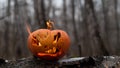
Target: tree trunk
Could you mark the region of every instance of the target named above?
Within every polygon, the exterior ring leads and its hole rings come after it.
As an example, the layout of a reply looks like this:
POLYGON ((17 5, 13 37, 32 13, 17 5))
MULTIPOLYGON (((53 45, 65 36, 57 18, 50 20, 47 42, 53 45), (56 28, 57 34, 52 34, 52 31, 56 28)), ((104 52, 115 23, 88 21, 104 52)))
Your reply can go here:
POLYGON ((49 1, 48 5, 49 4, 46 10, 45 9, 46 13, 46 18, 48 19, 52 18, 50 16, 51 11, 53 8, 51 7, 53 7, 52 3, 53 5, 52 1, 54 0, 47 0, 49 1))
POLYGON ((67 21, 67 9, 66 0, 63 0, 63 19, 64 27, 66 31, 67 33, 68 31, 68 29, 67 24, 68 26, 67 21))
POLYGON ((8 3, 6 14, 7 12, 7 16, 10 16, 11 12, 10 14, 11 4, 10 6, 11 0, 8 0, 7 4, 8 3))
POLYGON ((75 10, 75 4, 76 0, 71 0, 71 15, 72 13, 71 17, 72 15, 71 19, 72 17, 71 21, 73 26, 73 31, 74 39, 74 43, 73 44, 77 46, 74 46, 74 47, 76 51, 77 56, 80 56, 79 53, 80 55, 79 50, 80 49, 78 43, 79 43, 79 39, 77 30, 77 26, 75 25, 77 25, 75 19, 75 12, 76 8, 75 10))
MULTIPOLYGON (((117 48, 115 49, 119 50, 120 48, 119 49, 120 41, 120 36, 119 25, 118 14, 117 10, 118 6, 118 0, 114 0, 114 4, 115 12, 114 11, 115 15, 115 19, 117 32, 116 38, 117 36, 117 48)), ((117 53, 117 52, 116 51, 116 53, 117 53)))
POLYGON ((71 6, 72 10, 71 8, 72 13, 71 11, 72 15, 72 20, 73 28, 74 32, 73 30, 75 41, 75 43, 78 43, 79 39, 77 33, 76 23, 75 18, 75 0, 71 0, 71 6))
POLYGON ((103 54, 104 55, 109 55, 109 53, 106 49, 103 41, 100 35, 99 24, 97 22, 97 18, 95 14, 94 7, 93 0, 85 0, 85 9, 87 10, 85 10, 87 13, 86 12, 87 16, 87 23, 91 25, 89 27, 91 26, 92 27, 88 29, 92 29, 90 30, 90 34, 92 41, 91 39, 92 45, 94 46, 93 50, 96 52, 92 52, 96 54, 95 55, 99 54, 97 55, 101 54, 99 55, 103 54), (99 48, 100 46, 100 50, 99 48), (98 54, 97 52, 98 50, 98 54), (90 23, 90 22, 91 22, 92 23, 90 23), (92 31, 92 32, 91 33, 91 31, 92 31), (97 47, 96 48, 96 46, 97 46, 97 47))
MULTIPOLYGON (((80 4, 81 8, 80 7, 82 18, 83 18, 82 23, 84 24, 81 24, 81 28, 83 29, 82 39, 81 50, 82 48, 81 55, 81 56, 85 56, 92 55, 92 48, 91 50, 92 46, 90 40, 89 26, 88 22, 87 24, 87 18, 86 20, 87 16, 87 10, 86 12, 85 7, 82 6, 81 0, 80 0, 80 4)), ((85 6, 85 5, 84 4, 84 6, 85 6)))
MULTIPOLYGON (((8 21, 5 21, 5 27, 4 38, 4 42, 5 44, 3 48, 3 51, 7 53, 2 54, 6 57, 9 56, 11 53, 9 43, 10 38, 9 37, 9 33, 10 33, 9 29, 10 25, 8 21)), ((10 14, 10 6, 11 0, 8 0, 7 5, 6 15, 9 16, 10 14)))
POLYGON ((35 16, 36 24, 37 22, 40 27, 41 28, 46 28, 46 18, 45 9, 44 0, 33 0, 34 2, 34 3, 35 16))

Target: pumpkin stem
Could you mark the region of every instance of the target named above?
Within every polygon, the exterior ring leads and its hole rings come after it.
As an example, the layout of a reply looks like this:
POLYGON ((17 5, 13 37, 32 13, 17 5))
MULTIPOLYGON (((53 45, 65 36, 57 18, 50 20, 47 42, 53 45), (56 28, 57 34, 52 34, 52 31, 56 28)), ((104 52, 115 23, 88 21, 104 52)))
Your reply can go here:
POLYGON ((49 30, 53 29, 53 22, 49 20, 49 21, 46 22, 47 26, 47 29, 51 29, 49 30))

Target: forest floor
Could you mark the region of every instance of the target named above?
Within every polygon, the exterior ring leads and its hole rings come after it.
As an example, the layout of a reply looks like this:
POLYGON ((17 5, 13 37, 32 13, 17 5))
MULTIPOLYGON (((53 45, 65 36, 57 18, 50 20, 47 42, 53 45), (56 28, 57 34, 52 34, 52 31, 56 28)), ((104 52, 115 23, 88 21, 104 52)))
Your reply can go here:
POLYGON ((41 60, 37 58, 34 57, 24 58, 16 60, 6 60, 2 58, 0 58, 0 68, 120 68, 120 57, 118 56, 96 56, 92 57, 78 57, 74 58, 62 59, 58 61, 49 61, 41 60))

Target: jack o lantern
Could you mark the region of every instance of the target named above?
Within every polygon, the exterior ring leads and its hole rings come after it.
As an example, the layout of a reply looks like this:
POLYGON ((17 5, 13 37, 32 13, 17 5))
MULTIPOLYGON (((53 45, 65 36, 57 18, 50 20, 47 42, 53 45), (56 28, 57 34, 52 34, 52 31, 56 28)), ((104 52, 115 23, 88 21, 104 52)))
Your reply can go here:
POLYGON ((28 30, 29 34, 28 41, 28 47, 33 54, 34 55, 39 58, 41 59, 48 60, 57 60, 61 58, 65 55, 69 48, 70 44, 70 39, 68 35, 65 31, 61 30, 51 30, 52 26, 53 26, 51 22, 49 22, 51 21, 47 22, 47 29, 39 29, 31 33, 30 32, 29 28, 28 30))

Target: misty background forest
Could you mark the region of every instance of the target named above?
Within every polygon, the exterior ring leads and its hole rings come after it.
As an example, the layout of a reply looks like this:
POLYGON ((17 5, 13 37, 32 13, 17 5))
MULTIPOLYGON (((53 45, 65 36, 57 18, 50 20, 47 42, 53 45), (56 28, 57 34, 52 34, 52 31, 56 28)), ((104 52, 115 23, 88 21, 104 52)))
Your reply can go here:
POLYGON ((0 0, 0 57, 2 57, 8 59, 18 59, 20 58, 32 56, 30 52, 27 47, 27 38, 29 34, 27 32, 25 23, 27 22, 30 25, 31 31, 42 28, 45 28, 45 23, 48 19, 49 20, 53 21, 56 29, 60 29, 66 31, 69 35, 71 39, 71 45, 69 51, 66 55, 66 57, 70 57, 87 56, 106 55, 120 55, 120 0, 0 0))

